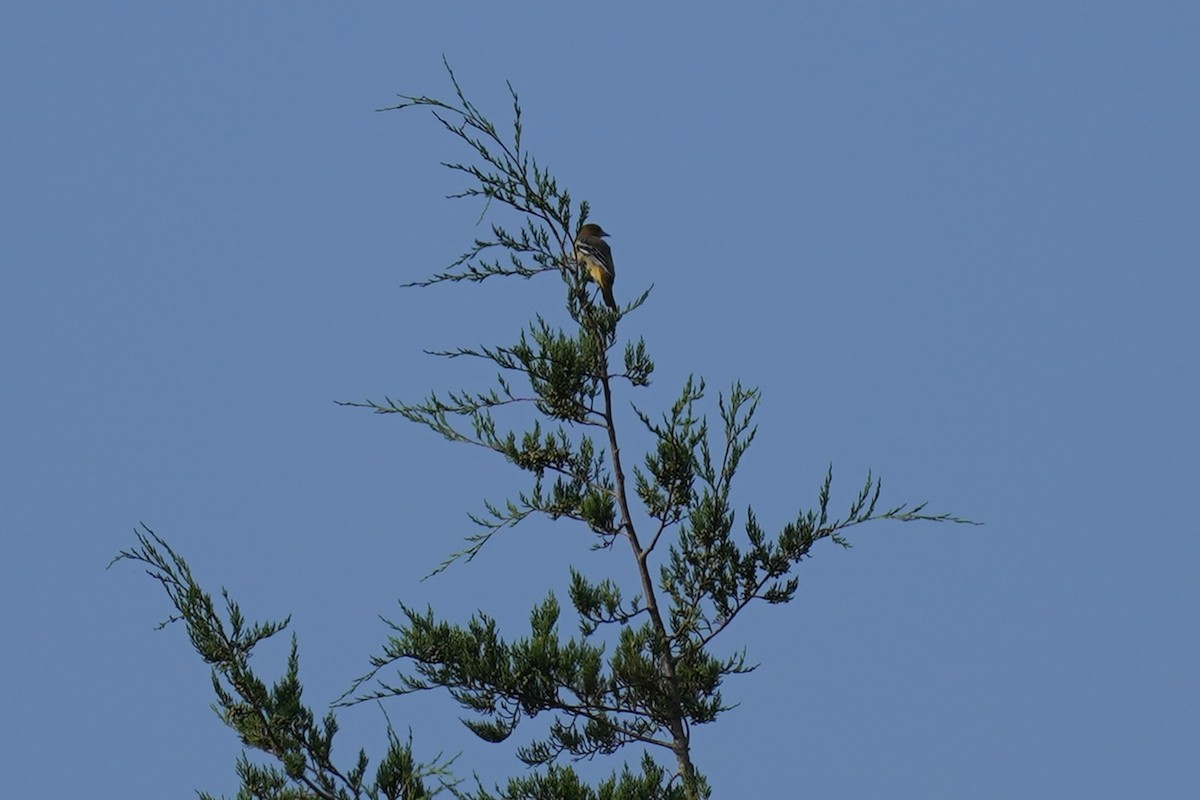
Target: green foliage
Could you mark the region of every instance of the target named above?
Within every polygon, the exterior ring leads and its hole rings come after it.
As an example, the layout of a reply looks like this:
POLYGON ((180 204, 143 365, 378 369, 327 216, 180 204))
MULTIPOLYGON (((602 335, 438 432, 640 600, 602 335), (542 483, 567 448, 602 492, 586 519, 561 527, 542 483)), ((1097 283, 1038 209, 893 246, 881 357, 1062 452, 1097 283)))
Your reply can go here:
POLYGON ((481 787, 477 793, 460 795, 471 800, 542 800, 546 798, 557 800, 687 800, 691 797, 706 798, 711 794, 701 778, 689 789, 671 781, 668 773, 645 753, 641 760, 639 773, 631 772, 627 766, 619 773, 603 781, 594 789, 585 784, 570 767, 551 766, 543 773, 510 780, 506 788, 498 794, 489 793, 481 787))
MULTIPOLYGON (((147 566, 147 573, 162 586, 176 612, 158 627, 182 621, 196 652, 209 667, 217 701, 214 707, 223 722, 236 732, 245 747, 278 761, 279 767, 255 764, 243 753, 235 766, 241 785, 237 800, 425 800, 455 786, 447 762, 424 765, 413 760, 411 742, 401 742, 388 725, 388 746, 372 780, 366 779, 369 763, 365 751, 360 750, 352 768, 337 767, 332 757, 333 741, 339 727, 331 711, 319 723, 311 709, 302 702, 297 643, 293 636, 285 674, 269 688, 249 664, 256 646, 285 629, 289 622, 247 623, 238 605, 223 591, 225 614, 222 618, 211 596, 197 584, 186 562, 150 529, 135 530, 139 546, 119 553, 110 564, 127 559, 147 566)), ((200 793, 201 800, 213 800, 211 795, 200 793)))
POLYGON ((569 598, 579 634, 567 637, 560 629, 561 607, 552 593, 531 610, 527 636, 504 638, 495 619, 480 611, 462 625, 404 606, 382 651, 340 701, 341 705, 442 689, 470 714, 464 725, 486 742, 505 742, 529 720, 542 715, 545 724, 514 752, 535 771, 490 794, 481 784, 473 794, 454 785, 444 764, 420 765, 389 728, 389 746, 372 783, 365 783, 366 755, 344 774, 332 765, 333 713, 318 722, 302 701, 295 641, 284 677, 269 689, 248 667, 249 650, 287 624, 246 625, 227 596, 227 628, 182 562, 159 538, 138 533, 141 548, 118 556, 149 564, 184 621, 197 652, 211 665, 220 714, 248 748, 276 758, 279 767, 238 762, 244 797, 419 798, 447 789, 462 798, 579 798, 611 800, 699 800, 711 794, 691 755, 692 733, 729 709, 721 694, 727 678, 753 671, 742 649, 719 656, 712 645, 753 603, 784 604, 796 597, 796 568, 822 539, 847 547, 847 530, 872 520, 967 522, 904 504, 879 511, 881 482, 870 475, 844 517, 831 516, 832 467, 818 490, 816 504, 774 533, 765 529, 749 506, 739 530, 732 501, 733 479, 755 435, 759 392, 737 383, 715 399, 719 423, 709 427, 704 380, 689 377, 671 408, 658 414, 634 408, 644 434, 640 460, 627 480, 622 445, 614 409, 618 392, 648 386, 655 367, 642 338, 630 339, 617 351, 618 326, 647 301, 649 289, 615 313, 594 300, 585 272, 574 261, 572 241, 588 214, 524 148, 520 103, 512 90, 514 125, 508 139, 468 100, 451 72, 457 103, 404 95, 395 109, 425 108, 471 152, 471 161, 446 165, 471 181, 456 197, 478 198, 515 218, 514 225, 491 224, 491 238, 480 239, 449 267, 415 286, 492 278, 558 276, 565 290, 564 318, 539 315, 510 345, 465 347, 432 355, 481 361, 499 371, 494 389, 432 393, 425 400, 346 403, 410 420, 450 440, 488 449, 530 477, 528 488, 469 517, 481 529, 434 571, 471 559, 499 533, 532 517, 578 522, 594 548, 629 547, 626 573, 595 578, 571 566, 569 598), (592 788, 564 760, 613 755, 631 745, 643 748, 637 773, 627 767, 592 788), (666 755, 673 768, 664 768, 649 753, 666 755), (621 585, 638 586, 628 598, 621 585))

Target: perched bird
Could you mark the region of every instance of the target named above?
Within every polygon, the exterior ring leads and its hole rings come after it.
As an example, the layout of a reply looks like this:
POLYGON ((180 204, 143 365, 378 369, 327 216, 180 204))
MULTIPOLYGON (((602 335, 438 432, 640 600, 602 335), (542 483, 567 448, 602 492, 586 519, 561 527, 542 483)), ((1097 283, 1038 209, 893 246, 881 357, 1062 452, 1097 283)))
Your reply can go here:
POLYGON ((586 269, 593 281, 599 285, 606 305, 615 312, 619 309, 612 292, 615 270, 611 249, 602 237, 609 236, 598 224, 587 223, 581 227, 574 244, 575 260, 586 269))

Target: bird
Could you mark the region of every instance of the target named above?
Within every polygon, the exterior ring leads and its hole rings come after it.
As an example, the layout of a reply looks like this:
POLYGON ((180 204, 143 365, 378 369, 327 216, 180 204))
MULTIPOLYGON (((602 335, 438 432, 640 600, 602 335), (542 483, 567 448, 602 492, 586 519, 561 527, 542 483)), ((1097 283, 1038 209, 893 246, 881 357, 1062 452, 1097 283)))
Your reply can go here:
POLYGON ((598 225, 591 222, 581 227, 574 243, 574 252, 576 261, 585 268, 593 281, 599 285, 606 305, 613 311, 618 311, 618 306, 611 291, 615 275, 615 269, 611 250, 608 244, 603 238, 609 235, 598 225))

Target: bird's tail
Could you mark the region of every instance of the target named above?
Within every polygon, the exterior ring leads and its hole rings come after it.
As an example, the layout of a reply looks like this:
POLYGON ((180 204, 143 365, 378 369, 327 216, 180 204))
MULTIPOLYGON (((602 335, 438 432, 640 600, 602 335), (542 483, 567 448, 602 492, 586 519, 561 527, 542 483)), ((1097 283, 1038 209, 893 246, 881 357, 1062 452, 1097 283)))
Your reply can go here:
POLYGON ((601 285, 601 288, 605 303, 612 311, 618 311, 619 309, 612 292, 611 286, 607 285, 601 285))

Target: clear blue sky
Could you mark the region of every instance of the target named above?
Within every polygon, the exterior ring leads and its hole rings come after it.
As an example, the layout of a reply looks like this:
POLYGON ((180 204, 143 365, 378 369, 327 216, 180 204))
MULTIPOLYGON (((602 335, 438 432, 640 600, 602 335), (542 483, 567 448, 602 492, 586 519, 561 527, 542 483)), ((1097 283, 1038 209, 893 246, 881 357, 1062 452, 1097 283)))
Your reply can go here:
MULTIPOLYGON (((176 546, 210 587, 227 586, 252 617, 293 616, 310 702, 321 708, 365 669, 398 599, 460 619, 482 606, 517 636, 530 606, 579 562, 595 574, 627 568, 621 554, 589 556, 583 531, 539 522, 506 535, 473 563, 418 583, 471 530, 464 515, 523 487, 523 478, 477 450, 454 447, 409 424, 333 404, 483 383, 491 374, 422 356, 421 349, 511 340, 524 319, 558 301, 553 280, 417 291, 398 287, 448 264, 475 236, 480 207, 441 199, 463 184, 437 163, 464 156, 428 117, 374 113, 401 92, 448 96, 443 53, 480 106, 506 121, 506 78, 522 93, 528 144, 612 234, 622 301, 654 283, 650 303, 622 323, 625 334, 645 336, 660 368, 643 406, 665 403, 693 371, 717 389, 738 378, 763 390, 759 439, 745 461, 738 500, 776 528, 812 502, 827 463, 836 465, 835 504, 845 506, 868 468, 883 476, 886 502, 920 501, 986 522, 984 527, 879 524, 856 532, 852 551, 823 546, 803 565, 797 602, 755 612, 725 641, 763 666, 725 688, 738 709, 695 736, 696 758, 721 797, 1194 798, 1200 795, 1200 537, 1196 532, 1200 391, 1200 5, 1193 3, 924 3, 666 4, 653 8, 537 3, 8 3, 0 14, 0 599, 5 613, 0 758, 8 797, 190 797, 194 789, 233 794, 237 743, 210 712, 211 688, 181 629, 151 630, 168 610, 157 586, 133 568, 103 569, 142 520, 176 546)), ((447 698, 429 695, 386 708, 422 756, 463 751, 460 766, 492 783, 516 771, 510 749, 472 742, 447 698)), ((343 746, 380 751, 382 712, 366 705, 343 714, 343 746)), ((284 658, 283 642, 256 662, 266 670, 284 658)))

